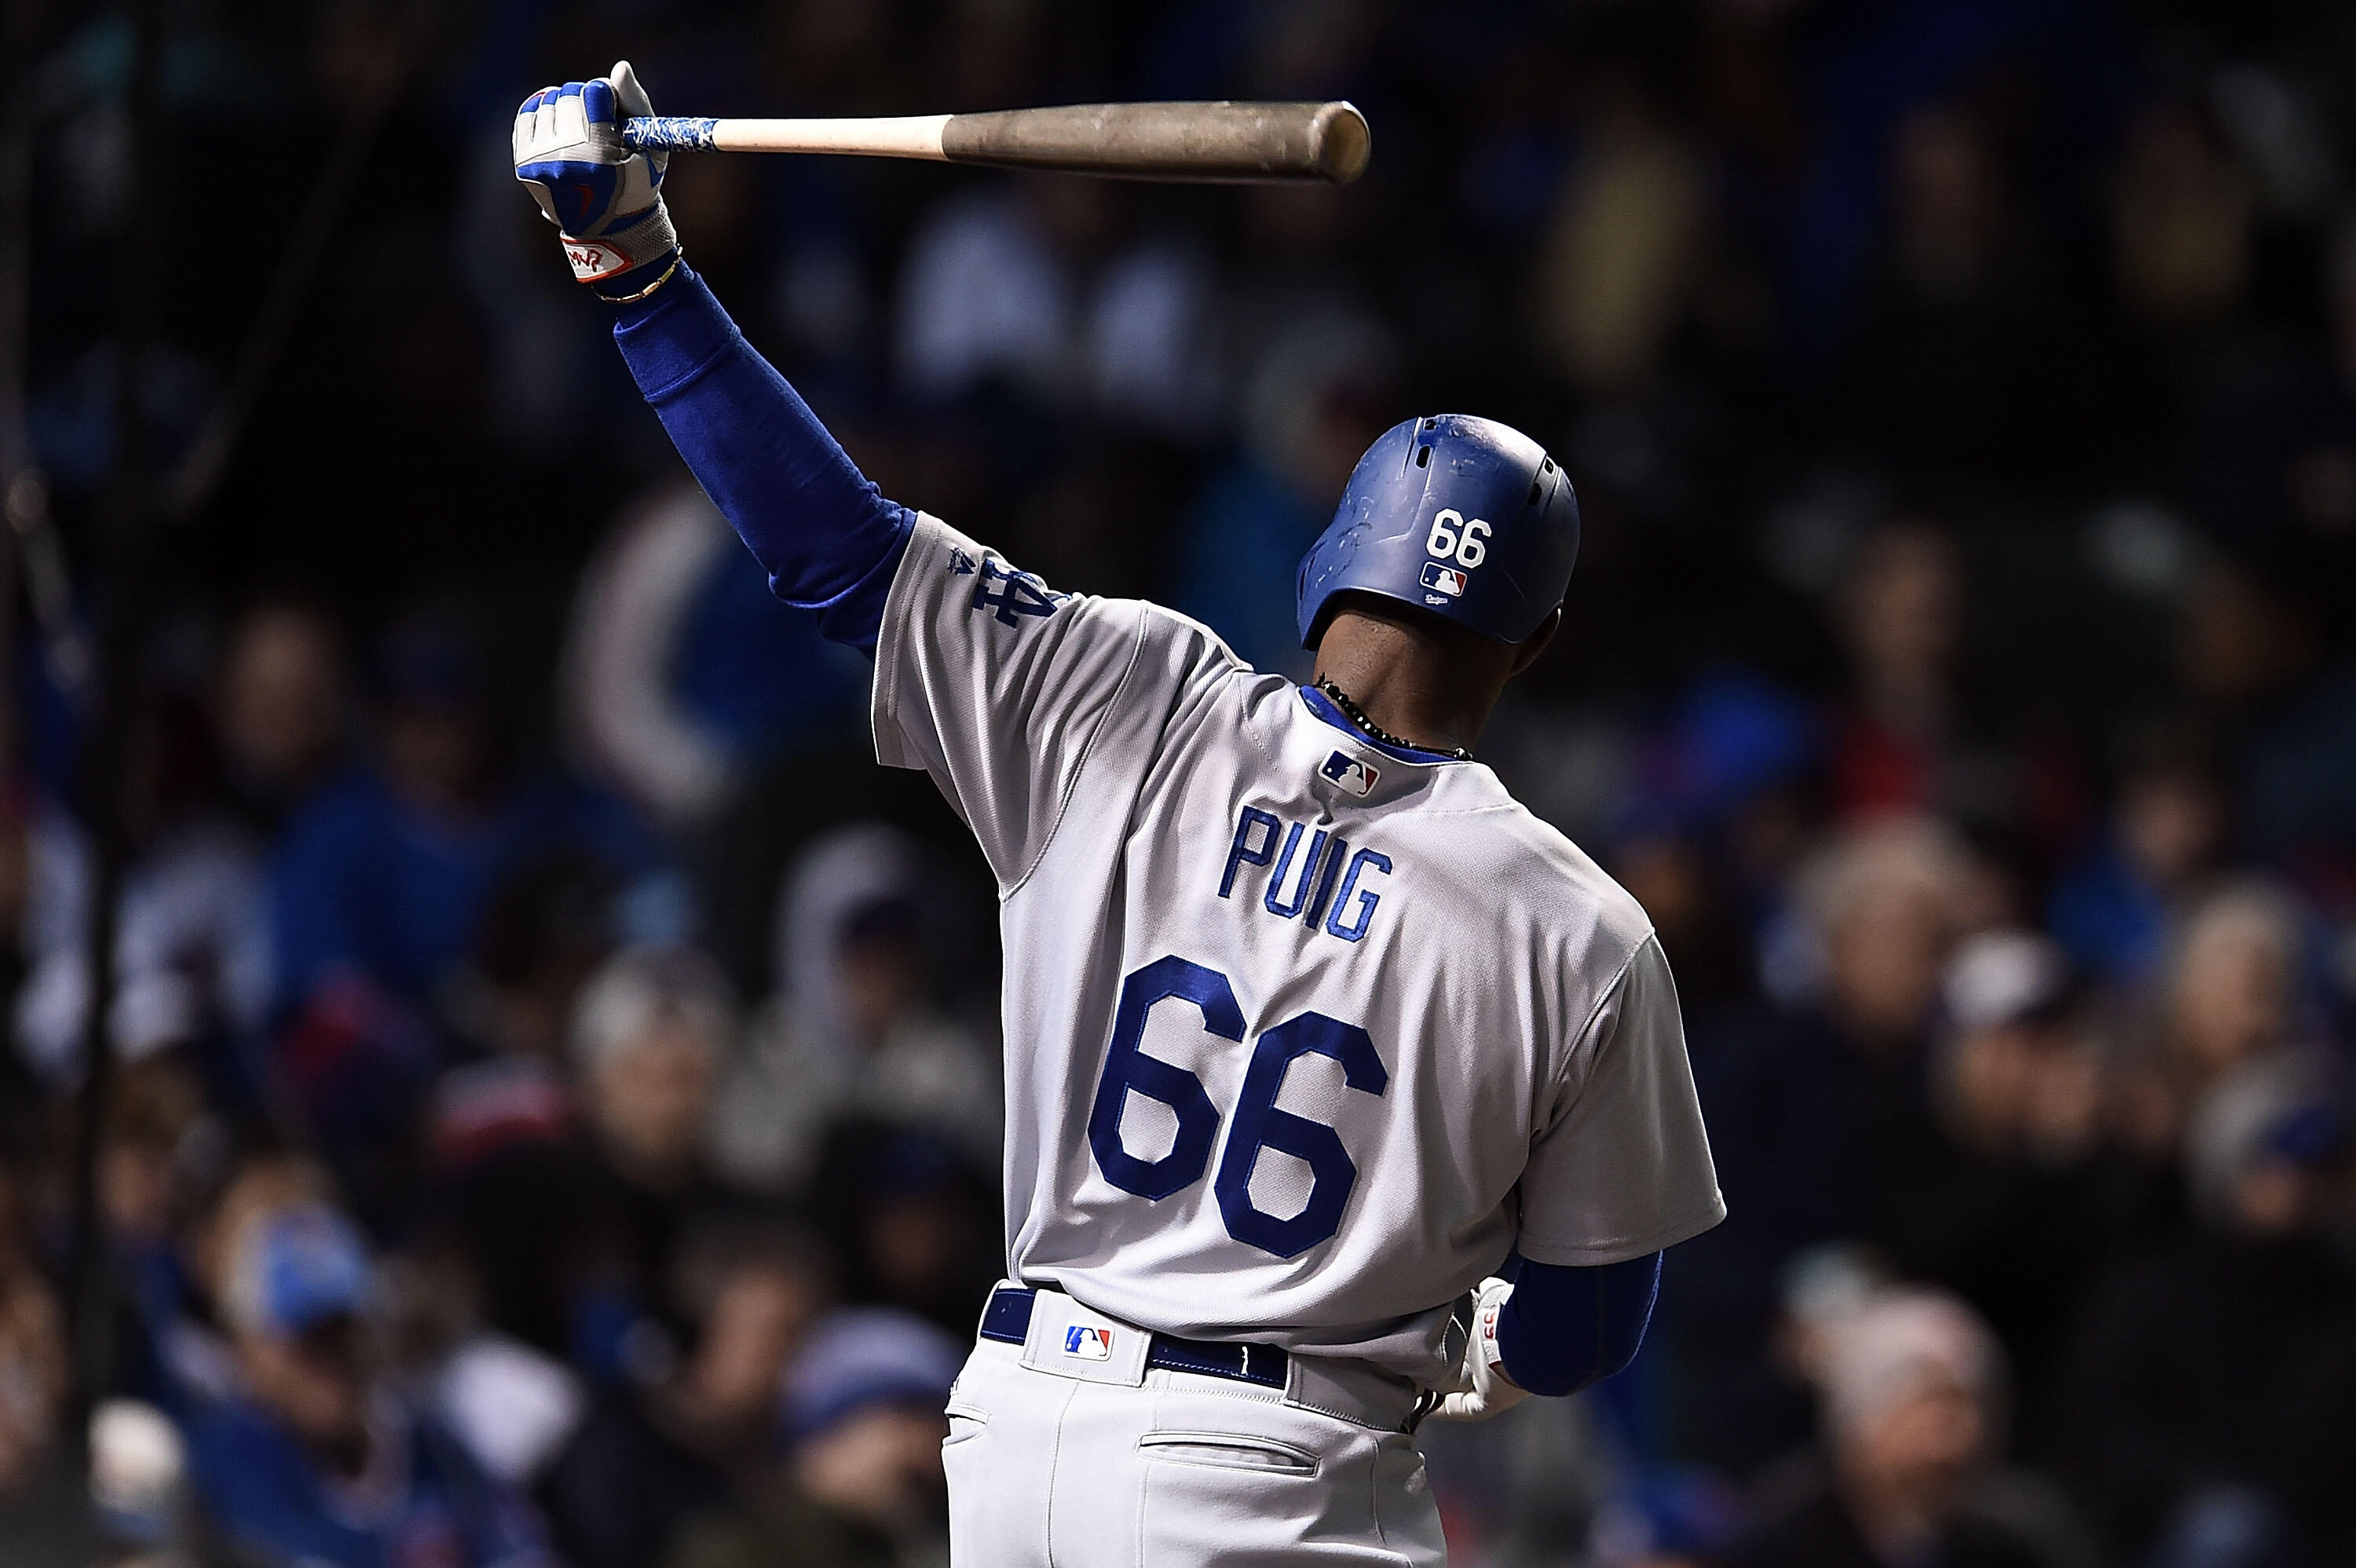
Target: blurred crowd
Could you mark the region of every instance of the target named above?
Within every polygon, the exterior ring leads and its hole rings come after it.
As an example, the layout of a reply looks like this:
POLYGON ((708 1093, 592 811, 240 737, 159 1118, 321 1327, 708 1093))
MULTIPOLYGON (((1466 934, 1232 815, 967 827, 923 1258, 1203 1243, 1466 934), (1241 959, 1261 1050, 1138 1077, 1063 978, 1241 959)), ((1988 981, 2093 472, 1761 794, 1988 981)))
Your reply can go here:
POLYGON ((2291 1568, 2356 1561, 2356 18, 2324 0, 165 0, 159 172, 132 183, 129 7, 26 5, 17 80, 36 109, 29 425, 64 542, 16 538, 0 820, 0 1562, 41 1565, 677 1568, 942 1563, 941 1403, 999 1259, 997 963, 989 875, 923 779, 875 770, 864 747, 865 667, 782 607, 671 456, 507 165, 508 119, 526 91, 630 57, 665 112, 895 113, 1119 98, 1353 98, 1375 127, 1373 168, 1353 189, 1145 187, 832 160, 678 156, 666 188, 690 257, 878 481, 1067 589, 1149 595, 1206 620, 1254 665, 1298 676, 1292 571, 1368 440, 1406 415, 1457 407, 1530 430, 1579 484, 1587 537, 1559 645, 1508 696, 1482 756, 1643 901, 1674 965, 1730 1220, 1673 1253, 1646 1352, 1597 1392, 1426 1435, 1456 1562, 1612 1568, 2291 1568), (140 214, 174 243, 132 399, 167 463, 220 396, 294 218, 377 102, 399 106, 341 189, 343 222, 220 493, 161 539, 118 799, 130 845, 109 995, 95 994, 90 627, 115 421, 114 253, 140 214), (104 1219, 105 1264, 87 1303, 69 1299, 75 1174, 88 1165, 104 1219), (72 1342, 93 1370, 90 1487, 74 1485, 72 1342), (91 1030, 116 1063, 96 1148, 82 1147, 91 1030))

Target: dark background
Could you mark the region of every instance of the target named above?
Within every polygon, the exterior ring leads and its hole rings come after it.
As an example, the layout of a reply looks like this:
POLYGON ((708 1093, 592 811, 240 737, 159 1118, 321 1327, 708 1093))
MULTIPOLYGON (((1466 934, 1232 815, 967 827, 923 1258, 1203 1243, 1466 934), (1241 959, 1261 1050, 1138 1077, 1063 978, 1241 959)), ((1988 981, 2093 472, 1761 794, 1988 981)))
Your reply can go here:
MULTIPOLYGON (((1429 1443, 1460 1562, 2313 1564, 2356 1561, 2356 1211, 2345 1069, 2356 988, 2356 11, 2307 0, 1662 0, 380 4, 16 5, 5 75, 26 156, 22 463, 8 550, 0 972, 15 1045, 0 1073, 1 1512, 32 1563, 165 1552, 294 1562, 302 1507, 241 1514, 217 1481, 220 1407, 278 1422, 232 1289, 245 1215, 298 1202, 357 1216, 378 1278, 344 1373, 462 1436, 512 1521, 433 1538, 467 1563, 541 1549, 598 1564, 937 1560, 923 1370, 843 1400, 909 1420, 855 1452, 806 1365, 830 1323, 952 1356, 996 1267, 985 1082, 997 1047, 988 874, 927 784, 865 760, 863 665, 819 645, 704 513, 506 158, 515 102, 628 56, 665 113, 903 113, 1128 98, 1351 98, 1374 126, 1371 170, 1348 190, 1137 186, 879 162, 679 155, 665 187, 689 257, 876 481, 1066 589, 1155 597, 1290 675, 1291 571, 1366 442, 1396 420, 1446 408, 1506 420, 1543 441, 1577 483, 1586 536, 1559 641, 1501 709, 1482 757, 1639 895, 1664 934, 1732 1220, 1673 1253, 1645 1357, 1596 1395, 1429 1443), (186 1450, 133 1500, 86 1514, 66 1433, 106 1397, 163 1411, 186 1450), (448 1403, 484 1345, 511 1349, 574 1403, 509 1470, 448 1403), (618 953, 701 1047, 585 1046, 579 997, 618 953), (123 868, 107 1113, 88 1163, 91 890, 123 868), (801 1163, 748 1157, 699 1130, 753 1075, 811 1126, 801 1163), (248 402, 235 379, 305 209, 325 224, 248 402), (155 498, 224 401, 241 415, 220 483, 177 511, 155 498), (672 1063, 687 1105, 667 1132, 600 1062, 672 1063), (716 1308, 712 1272, 776 1287, 767 1337, 716 1308), (722 1345, 801 1395, 722 1399, 722 1345), (87 1170, 111 1239, 77 1270, 77 1181, 87 1170), (599 1523, 592 1499, 643 1491, 642 1518, 599 1523)), ((410 1498, 332 1551, 423 1552, 410 1498)), ((287 1463, 316 1480, 341 1461, 314 1435, 287 1463)))

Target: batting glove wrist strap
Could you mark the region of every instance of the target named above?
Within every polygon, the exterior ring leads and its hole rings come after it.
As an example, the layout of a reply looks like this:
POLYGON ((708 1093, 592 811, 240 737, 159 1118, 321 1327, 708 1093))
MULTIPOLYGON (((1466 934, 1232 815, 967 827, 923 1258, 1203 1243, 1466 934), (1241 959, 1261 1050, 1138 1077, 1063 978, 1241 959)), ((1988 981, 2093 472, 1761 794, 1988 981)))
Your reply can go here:
POLYGON ((1508 1378, 1497 1345, 1498 1322, 1515 1286, 1500 1277, 1486 1279, 1474 1296, 1474 1313, 1462 1363, 1462 1388, 1446 1394, 1428 1419, 1463 1422, 1484 1420, 1526 1400, 1530 1394, 1508 1378))
POLYGON ((566 234, 561 236, 565 254, 576 281, 594 285, 664 259, 679 250, 679 241, 666 206, 659 200, 646 215, 623 229, 587 238, 566 234))

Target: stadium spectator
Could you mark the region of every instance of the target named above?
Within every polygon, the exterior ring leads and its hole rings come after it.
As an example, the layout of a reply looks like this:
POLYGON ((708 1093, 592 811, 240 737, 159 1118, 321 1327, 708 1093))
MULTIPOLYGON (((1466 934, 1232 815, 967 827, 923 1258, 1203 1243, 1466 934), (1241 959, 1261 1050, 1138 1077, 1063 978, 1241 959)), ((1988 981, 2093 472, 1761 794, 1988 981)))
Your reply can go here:
POLYGON ((257 1563, 288 1568, 316 1563, 359 1568, 428 1559, 471 1568, 517 1568, 550 1563, 530 1509, 477 1471, 462 1445, 435 1422, 409 1409, 385 1375, 369 1315, 371 1263, 350 1223, 330 1210, 306 1204, 256 1216, 230 1243, 220 1307, 230 1328, 241 1391, 193 1421, 189 1457, 199 1505, 220 1538, 257 1563))
POLYGON ((621 934, 616 880, 609 869, 582 849, 562 848, 518 864, 492 889, 462 968, 445 990, 442 1013, 466 1043, 498 1058, 551 1065, 562 1058, 580 995, 586 984, 612 953, 621 934))
POLYGON ((874 823, 839 828, 812 845, 789 873, 778 902, 776 994, 762 1010, 717 1099, 712 1149, 722 1170, 739 1184, 771 1193, 803 1190, 814 1178, 830 1127, 847 1117, 934 1133, 981 1170, 997 1168, 1003 1114, 996 1065, 980 1040, 941 1012, 931 998, 937 981, 939 898, 925 874, 926 857, 906 835, 874 823))
POLYGON ((693 1328, 693 1344, 676 1369, 645 1381, 608 1388, 554 1461, 540 1488, 561 1545, 578 1568, 627 1568, 697 1560, 718 1548, 690 1545, 691 1537, 725 1536, 780 1509, 819 1539, 860 1537, 795 1494, 778 1472, 781 1392, 788 1366, 825 1307, 824 1267, 789 1232, 738 1221, 705 1229, 681 1245, 672 1282, 680 1318, 693 1328))
POLYGON ((519 780, 500 746, 502 733, 481 648, 473 635, 448 615, 423 613, 398 625, 386 639, 380 664, 386 700, 380 758, 327 788, 291 823, 278 850, 272 881, 276 1008, 282 1017, 308 1004, 324 986, 355 975, 411 1003, 427 1003, 453 974, 499 875, 531 856, 568 846, 597 855, 626 881, 653 870, 653 846, 613 802, 560 780, 519 780))
POLYGON ((1944 977, 1944 1018, 1934 1070, 1939 1123, 1954 1149, 1954 1170, 1946 1189, 1917 1211, 1918 1235, 1907 1256, 1921 1275, 1954 1289, 1987 1318, 2005 1346, 2015 1377, 2014 1431, 2023 1452, 2044 1453, 2051 1438, 2051 1389, 2072 1317, 2091 1281, 2111 1259, 2131 1254, 2164 1231, 2173 1185, 2108 1147, 2107 1104, 2112 1088, 2098 1013, 2053 941, 2024 931, 1997 929, 1961 944, 1944 977))
POLYGON ((582 990, 611 954, 616 939, 614 880, 594 859, 575 850, 560 850, 517 867, 492 893, 466 961, 445 992, 443 1016, 467 1057, 441 1073, 434 1084, 425 1136, 427 1157, 438 1173, 469 1194, 499 1179, 487 1171, 512 1150, 527 1164, 575 1134, 577 1118, 573 1085, 564 1068, 565 1051, 582 990))
POLYGON ((1537 314, 1546 355, 1572 385, 1590 394, 1642 394, 1659 371, 1661 360, 1685 316, 1700 268, 1704 228, 1708 221, 1702 163, 1683 127, 1665 113, 1641 72, 1626 62, 1614 62, 1591 71, 1582 157, 1573 165, 1558 194, 1540 250, 1537 314))
POLYGON ((2301 939, 2295 906, 2273 885, 2254 879, 2222 887, 2186 911, 2172 936, 2156 987, 2157 1024, 2141 1054, 2127 1063, 2122 1077, 2122 1131, 2129 1140, 2149 1152, 2171 1156, 2203 1095, 2243 1063, 2288 1051, 2303 1043, 2298 989, 2301 939))
POLYGON ((992 1219, 993 1174, 937 1136, 868 1118, 851 1117, 837 1122, 830 1129, 805 1200, 834 1243, 842 1264, 845 1295, 851 1301, 887 1304, 923 1315, 948 1332, 961 1335, 970 1328, 971 1304, 987 1291, 1003 1270, 992 1219))
POLYGON ((2226 824, 2225 805, 2217 783, 2189 740, 2153 737, 2117 785, 2110 821, 2095 848, 2059 878, 2049 901, 2048 923, 2076 962, 2103 979, 2137 989, 2151 983, 2163 955, 2169 926, 2183 902, 2212 870, 2226 824))
POLYGON ((2237 313, 2250 278, 2257 195, 2251 177, 2224 144, 2212 119, 2192 102, 2157 102, 2141 112, 2127 134, 2112 205, 2115 266, 2119 291, 2130 312, 2163 335, 2193 336, 2237 313))
POLYGON ((222 792, 251 825, 266 831, 277 828, 333 771, 345 741, 348 720, 343 641, 326 612, 301 600, 263 600, 245 613, 230 634, 214 702, 222 792))
POLYGON ((901 281, 895 362, 900 379, 916 401, 945 403, 995 379, 1050 406, 1066 392, 1072 352, 1074 282, 1064 240, 1092 238, 1105 201, 1097 192, 1068 196, 1037 182, 968 195, 943 203, 913 235, 901 281), (1077 225, 1058 225, 1055 219, 1066 214, 1079 219, 1077 225))
POLYGON ((642 1373, 661 1355, 669 1316, 666 1284, 683 1227, 727 1202, 701 1152, 716 1073, 732 1045, 736 1021, 733 995, 709 957, 687 948, 632 948, 616 955, 588 981, 577 1004, 566 1045, 571 1093, 516 1102, 522 1121, 507 1127, 455 1184, 455 1220, 493 1327, 573 1365, 595 1385, 642 1373))
MULTIPOLYGON (((133 738, 131 773, 123 799, 130 853, 116 906, 115 989, 104 1010, 114 1050, 137 1059, 178 1046, 203 1047, 215 1077, 230 1093, 251 1092, 250 1074, 237 1050, 262 1021, 272 959, 262 909, 261 847, 242 826, 218 811, 178 757, 172 724, 152 712, 133 738)), ((23 822, 30 920, 23 926, 25 975, 13 1000, 16 1045, 38 1074, 61 1086, 80 1080, 81 1036, 93 1002, 88 955, 95 870, 94 844, 75 815, 54 805, 31 805, 23 822)))
POLYGON ((1673 1384, 1682 1455, 1743 1470, 1760 1466, 1806 1434, 1807 1403, 1767 1349, 1786 1266, 1808 1247, 1835 1241, 1862 1242, 1910 1264, 1924 1242, 1925 1210, 1942 1205, 1964 1170, 1960 1154, 1941 1129, 1933 1104, 1932 1038, 1943 965, 1957 935, 1985 919, 1985 876, 1952 830, 1935 818, 1897 816, 1850 829, 1815 848, 1796 872, 1784 930, 1764 939, 1789 951, 1794 998, 1786 1009, 1733 1014, 1696 1035, 1695 1072, 1724 1190, 1749 1195, 1664 1278, 1664 1309, 1681 1364, 1673 1384))
POLYGON ((1817 1236, 1858 1239, 1905 1258, 1922 1207, 1954 1174, 1953 1151, 1933 1115, 1930 1044, 1944 964, 1955 938, 1986 918, 1989 899, 1984 873, 1950 828, 1934 818, 1890 817, 1837 837, 1798 874, 1798 897, 1821 955, 1821 993, 1765 1043, 1774 1059, 1750 1063, 1777 1081, 1773 1100, 1723 1113, 1738 1120, 1773 1115, 1791 1119, 1764 1135, 1788 1156, 1775 1179, 1792 1200, 1778 1207, 1783 1223, 1820 1226, 1817 1236))
POLYGON ((166 1056, 130 1064, 113 1086, 112 1110, 98 1154, 98 1186, 112 1254, 109 1293, 120 1301, 112 1348, 117 1368, 112 1391, 177 1413, 194 1392, 175 1364, 178 1337, 202 1296, 182 1242, 186 1225, 222 1171, 217 1168, 226 1137, 225 1126, 209 1112, 204 1085, 183 1060, 166 1056))
POLYGON ((955 1435, 942 1411, 963 1358, 960 1346, 945 1332, 890 1308, 844 1308, 818 1322, 786 1376, 786 1404, 794 1477, 809 1498, 890 1537, 899 1563, 913 1564, 937 1552, 948 1523, 942 1444, 955 1435))
POLYGON ((2032 1487, 2027 1499, 1995 1473, 2007 1392, 2000 1349, 1984 1326, 1959 1300, 1931 1290, 1885 1287, 1872 1292, 1821 1335, 1814 1371, 1825 1413, 1826 1450, 1822 1466, 1805 1465, 1784 1477, 1762 1501, 1756 1532, 1734 1559, 1745 1568, 1886 1568, 1887 1564, 1922 1562, 1959 1568, 2053 1568, 2071 1561, 2066 1520, 2055 1500, 2032 1487))
POLYGON ((714 965, 692 949, 632 949, 619 955, 596 974, 584 990, 574 1016, 570 1043, 571 1061, 582 1084, 586 1121, 604 1157, 622 1179, 653 1194, 680 1194, 696 1179, 715 1074, 733 1046, 737 1019, 732 996, 714 965))
POLYGON ((1981 1153, 2059 1164, 2084 1155, 2095 1136, 2098 1085, 2094 1055, 2070 1026, 2071 976, 2057 944, 2030 932, 1994 931, 1979 934, 1960 946, 1943 976, 1947 1032, 1940 1065, 1941 1109, 1956 1141, 1981 1153))
POLYGON ((1854 673, 1851 697, 1835 734, 1829 769, 1835 810, 1852 820, 1896 812, 1938 812, 1959 817, 1967 825, 2009 822, 2011 802, 2004 796, 2008 759, 1977 731, 1978 716, 1968 709, 1960 668, 1965 592, 1963 563, 1954 534, 1937 523, 1905 517, 1880 527, 1860 542, 1844 581, 1836 612, 1854 673))
POLYGON ((87 1562, 98 1550, 97 1531, 69 1476, 65 1456, 59 1451, 59 1422, 69 1383, 64 1314, 52 1289, 37 1267, 22 1173, 0 1167, 0 1553, 13 1563, 87 1562))
POLYGON ((789 750, 848 728, 855 718, 861 673, 845 668, 844 656, 769 594, 759 572, 744 571, 742 549, 716 509, 699 491, 666 486, 626 512, 585 572, 572 612, 558 693, 573 749, 586 772, 611 784, 667 829, 689 833, 705 827, 759 770, 789 750))
POLYGON ((2123 1260, 2101 1280, 2078 1323, 2063 1385, 2069 1473, 2125 1552, 2169 1563, 2234 1564, 2334 1560, 2354 1539, 2344 1479, 2356 1461, 2349 1310, 2356 1283, 2336 1230, 2343 1222, 2351 1157, 2346 1102, 2330 1071, 2313 1061, 2280 1055, 2246 1060, 2219 1079, 2191 1113, 2186 1154, 2200 1226, 2146 1256, 2123 1260))

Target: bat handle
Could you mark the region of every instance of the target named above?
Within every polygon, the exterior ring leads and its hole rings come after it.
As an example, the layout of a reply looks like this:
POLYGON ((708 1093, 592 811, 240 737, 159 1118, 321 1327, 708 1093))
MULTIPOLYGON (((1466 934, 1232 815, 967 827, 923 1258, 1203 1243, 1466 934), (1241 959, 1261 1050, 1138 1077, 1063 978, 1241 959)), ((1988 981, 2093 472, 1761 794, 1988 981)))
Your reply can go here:
POLYGON ((708 117, 636 116, 625 121, 621 133, 624 144, 636 151, 684 150, 711 150, 714 147, 713 133, 717 120, 708 117))

